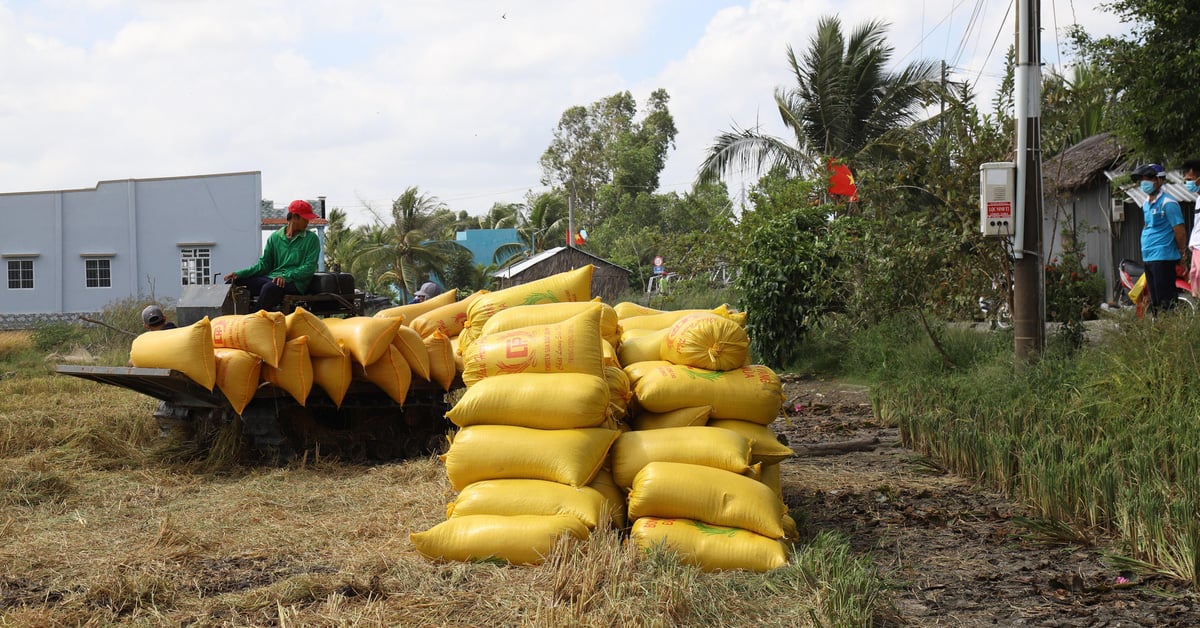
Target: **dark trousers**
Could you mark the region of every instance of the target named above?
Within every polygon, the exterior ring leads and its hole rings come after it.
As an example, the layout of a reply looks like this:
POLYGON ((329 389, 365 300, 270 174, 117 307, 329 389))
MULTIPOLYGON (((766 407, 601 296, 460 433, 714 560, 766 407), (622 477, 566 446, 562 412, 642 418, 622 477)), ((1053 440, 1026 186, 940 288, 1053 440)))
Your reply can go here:
POLYGON ((292 282, 286 282, 282 288, 276 285, 273 278, 265 276, 255 276, 246 278, 238 277, 235 284, 247 287, 252 296, 258 295, 258 308, 270 311, 278 311, 283 298, 287 294, 295 295, 300 293, 292 282))
POLYGON ((1154 261, 1146 262, 1144 271, 1147 277, 1147 287, 1149 291, 1151 312, 1166 311, 1174 307, 1176 299, 1176 289, 1175 285, 1177 261, 1173 260, 1166 261, 1154 261))

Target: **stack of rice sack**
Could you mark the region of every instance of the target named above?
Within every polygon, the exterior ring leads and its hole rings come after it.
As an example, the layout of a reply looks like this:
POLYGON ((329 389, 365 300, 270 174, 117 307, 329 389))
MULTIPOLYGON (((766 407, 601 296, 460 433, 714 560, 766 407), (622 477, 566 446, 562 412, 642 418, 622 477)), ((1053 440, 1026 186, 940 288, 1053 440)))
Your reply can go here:
POLYGON ((450 290, 423 302, 386 309, 375 314, 376 318, 399 318, 424 344, 430 359, 431 379, 448 391, 462 370, 462 360, 458 353, 459 337, 465 326, 468 308, 477 300, 488 294, 488 290, 480 290, 461 300, 457 300, 457 290, 450 290))
POLYGON ((749 339, 744 329, 744 317, 723 306, 711 311, 654 312, 631 304, 616 305, 624 333, 618 352, 634 389, 634 431, 621 436, 613 448, 612 463, 616 484, 627 491, 632 540, 641 547, 664 545, 678 552, 682 560, 707 570, 744 569, 763 571, 784 565, 787 559, 786 537, 795 535, 795 524, 787 514, 780 491, 778 463, 793 453, 780 443, 768 425, 778 416, 783 397, 778 376, 764 365, 748 365, 749 339))
POLYGON ((459 340, 466 391, 447 416, 460 428, 443 458, 451 487, 459 493, 448 509, 448 519, 426 531, 410 535, 416 549, 428 558, 465 561, 496 558, 517 564, 540 564, 563 534, 582 540, 607 517, 607 497, 591 485, 619 432, 603 426, 608 419, 609 387, 605 380, 601 329, 605 305, 590 301, 591 265, 586 267, 485 295, 469 306, 465 326, 459 340))
POLYGON ((321 319, 300 307, 289 315, 260 311, 251 314, 221 316, 181 328, 142 334, 133 343, 130 362, 135 366, 170 368, 181 371, 209 390, 216 386, 240 415, 263 383, 282 388, 300 404, 305 405, 314 385, 322 389, 339 408, 354 377, 369 380, 400 405, 404 403, 414 375, 440 384, 447 390, 456 375, 450 342, 425 341, 415 330, 403 325, 403 317, 361 317, 321 319))

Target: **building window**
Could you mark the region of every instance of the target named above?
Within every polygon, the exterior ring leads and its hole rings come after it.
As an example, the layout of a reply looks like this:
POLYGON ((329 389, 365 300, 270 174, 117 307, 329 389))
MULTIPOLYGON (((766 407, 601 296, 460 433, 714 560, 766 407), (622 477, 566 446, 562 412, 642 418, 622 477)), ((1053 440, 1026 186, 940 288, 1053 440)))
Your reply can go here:
POLYGON ((180 248, 182 279, 182 285, 208 285, 212 283, 211 274, 211 249, 207 248, 180 248))
POLYGON ((34 272, 32 259, 25 260, 8 260, 8 289, 34 289, 34 272))
POLYGON ((87 288, 111 288, 111 265, 109 259, 85 259, 85 284, 87 288))

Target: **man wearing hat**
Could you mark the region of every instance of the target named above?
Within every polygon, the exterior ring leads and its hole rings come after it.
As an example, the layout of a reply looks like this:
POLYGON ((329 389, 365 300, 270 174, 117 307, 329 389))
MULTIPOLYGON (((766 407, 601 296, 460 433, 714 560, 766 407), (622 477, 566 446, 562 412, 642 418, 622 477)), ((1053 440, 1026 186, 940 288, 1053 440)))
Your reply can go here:
POLYGON ((413 300, 409 303, 418 303, 423 302, 430 298, 437 296, 441 293, 441 289, 436 283, 430 282, 426 282, 415 292, 413 300))
POLYGON ((167 329, 173 329, 177 327, 175 323, 168 321, 161 307, 155 304, 152 304, 145 307, 141 314, 145 330, 150 331, 155 331, 167 329))
POLYGON ((287 225, 269 236, 263 253, 258 262, 250 267, 224 275, 225 282, 234 282, 249 289, 252 295, 258 295, 260 309, 277 312, 285 294, 304 294, 317 268, 320 251, 319 236, 307 230, 309 222, 318 218, 309 203, 303 200, 296 200, 288 205, 287 225))
POLYGON ((1152 312, 1169 310, 1174 306, 1176 298, 1175 291, 1176 266, 1180 264, 1186 269, 1188 262, 1187 232, 1179 203, 1162 188, 1166 181, 1166 170, 1158 164, 1146 164, 1134 170, 1131 174, 1132 179, 1148 197, 1143 206, 1144 227, 1141 234, 1141 250, 1152 312))

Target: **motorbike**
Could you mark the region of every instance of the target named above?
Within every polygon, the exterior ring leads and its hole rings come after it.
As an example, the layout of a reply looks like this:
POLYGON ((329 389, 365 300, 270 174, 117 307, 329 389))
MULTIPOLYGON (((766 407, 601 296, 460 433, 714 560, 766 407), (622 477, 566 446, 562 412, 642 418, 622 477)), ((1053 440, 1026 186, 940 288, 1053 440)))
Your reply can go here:
MULTIPOLYGON (((1144 273, 1144 265, 1130 259, 1123 259, 1119 265, 1119 278, 1123 290, 1121 294, 1123 304, 1136 306, 1136 311, 1139 318, 1144 315, 1145 306, 1149 301, 1149 292, 1143 289, 1137 299, 1131 298, 1130 293, 1135 287, 1139 279, 1144 273)), ((1176 270, 1175 286, 1176 290, 1176 298, 1183 303, 1177 303, 1176 306, 1186 306, 1188 312, 1195 313, 1198 308, 1197 300, 1191 295, 1191 286, 1186 273, 1180 264, 1176 270)))

